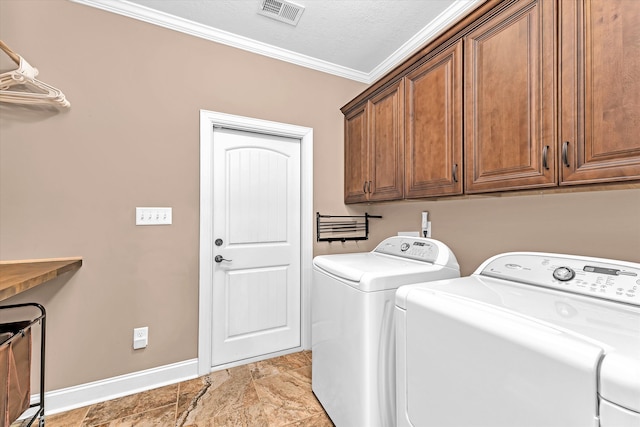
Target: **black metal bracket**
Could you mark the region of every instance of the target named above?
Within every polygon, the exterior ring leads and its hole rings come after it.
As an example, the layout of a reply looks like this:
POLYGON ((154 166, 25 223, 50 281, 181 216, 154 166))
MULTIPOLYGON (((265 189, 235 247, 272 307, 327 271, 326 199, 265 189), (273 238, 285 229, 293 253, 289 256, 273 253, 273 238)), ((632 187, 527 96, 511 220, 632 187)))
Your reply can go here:
POLYGON ((330 242, 339 241, 341 242, 367 240, 369 232, 369 218, 382 218, 382 216, 370 215, 366 213, 363 215, 322 215, 316 211, 316 234, 318 242, 325 241, 330 242), (352 236, 345 236, 342 234, 351 234, 354 233, 360 233, 360 235, 352 236), (322 235, 330 235, 330 237, 322 237, 322 235))

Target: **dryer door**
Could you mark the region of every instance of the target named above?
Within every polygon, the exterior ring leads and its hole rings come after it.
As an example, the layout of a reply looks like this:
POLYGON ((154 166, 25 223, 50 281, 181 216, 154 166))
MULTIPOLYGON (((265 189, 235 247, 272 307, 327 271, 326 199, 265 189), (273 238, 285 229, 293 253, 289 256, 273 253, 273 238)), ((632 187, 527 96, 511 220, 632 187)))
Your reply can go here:
POLYGON ((575 427, 597 426, 597 367, 604 351, 599 346, 580 337, 529 317, 494 306, 455 296, 429 292, 415 292, 408 295, 406 314, 406 400, 406 418, 414 426, 553 427, 575 427))

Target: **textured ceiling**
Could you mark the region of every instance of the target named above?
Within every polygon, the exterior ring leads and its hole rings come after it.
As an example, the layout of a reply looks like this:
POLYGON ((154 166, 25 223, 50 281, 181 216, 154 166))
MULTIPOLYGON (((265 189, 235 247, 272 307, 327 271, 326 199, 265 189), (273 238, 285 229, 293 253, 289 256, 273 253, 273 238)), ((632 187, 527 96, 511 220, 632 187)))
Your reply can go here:
POLYGON ((297 27, 257 14, 263 0, 73 0, 75 1, 130 16, 160 25, 179 30, 181 25, 185 27, 183 31, 251 50, 286 60, 363 81, 375 79, 434 37, 460 16, 484 0, 293 0, 305 8, 297 27), (196 33, 210 33, 211 37, 204 36, 196 33))

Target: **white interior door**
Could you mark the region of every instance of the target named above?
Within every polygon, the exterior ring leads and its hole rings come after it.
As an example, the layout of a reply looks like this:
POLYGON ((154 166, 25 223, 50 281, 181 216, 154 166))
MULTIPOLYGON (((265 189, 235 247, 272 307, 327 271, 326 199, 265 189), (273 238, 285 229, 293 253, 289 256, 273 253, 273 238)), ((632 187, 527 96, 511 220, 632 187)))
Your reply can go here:
POLYGON ((212 345, 212 367, 296 347, 301 345, 300 328, 301 259, 300 234, 300 140, 245 131, 215 128, 213 134, 213 234, 212 345))

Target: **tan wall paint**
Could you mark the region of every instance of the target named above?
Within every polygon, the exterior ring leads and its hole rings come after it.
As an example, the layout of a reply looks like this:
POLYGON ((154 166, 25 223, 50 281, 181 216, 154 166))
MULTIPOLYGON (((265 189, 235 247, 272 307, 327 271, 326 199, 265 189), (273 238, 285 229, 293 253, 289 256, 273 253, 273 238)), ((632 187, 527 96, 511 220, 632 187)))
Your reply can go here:
MULTIPOLYGON (((383 219, 372 219, 370 239, 364 244, 360 243, 360 250, 370 250, 383 239, 400 231, 419 231, 421 226, 421 211, 428 211, 432 227, 432 237, 443 241, 454 251, 461 266, 461 274, 466 275, 473 273, 480 263, 491 256, 508 251, 538 251, 574 254, 640 262, 640 189, 633 189, 577 192, 554 194, 535 193, 524 195, 487 196, 463 197, 456 199, 433 201, 387 203, 378 205, 358 205, 351 210, 355 213, 382 215, 383 219)), ((315 249, 317 254, 329 252, 330 246, 327 242, 315 249)), ((339 243, 331 243, 334 248, 342 246, 355 247, 356 243, 348 242, 343 245, 339 243)))
MULTIPOLYGON (((1 0, 0 5, 0 38, 40 70, 40 79, 61 89, 71 102, 71 110, 58 113, 0 104, 0 259, 84 256, 84 265, 79 271, 9 300, 42 302, 48 308, 48 391, 181 361, 197 357, 199 214, 199 109, 205 109, 314 128, 315 188, 332 188, 330 195, 321 197, 320 210, 342 209, 342 115, 338 109, 365 88, 363 84, 250 53, 67 1, 1 0), (173 206, 173 226, 135 227, 134 218, 135 206, 173 206), (139 351, 132 351, 132 328, 149 325, 149 347, 139 351)), ((3 70, 16 68, 2 57, 3 70)))
POLYGON ((639 189, 557 194, 542 194, 348 206, 343 205, 343 123, 339 108, 364 89, 364 85, 220 45, 65 1, 1 0, 0 5, 0 37, 41 70, 41 79, 62 89, 73 105, 70 111, 56 114, 0 105, 0 259, 9 259, 82 255, 85 261, 81 270, 10 300, 44 302, 49 312, 48 390, 52 390, 197 357, 199 108, 311 127, 314 131, 314 210, 329 214, 381 214, 384 219, 372 220, 370 240, 358 243, 316 243, 314 254, 371 250, 382 239, 399 231, 419 231, 421 210, 428 210, 434 227, 433 236, 448 243, 458 256, 463 274, 470 274, 486 257, 509 250, 534 250, 563 252, 640 261, 640 193, 639 189), (169 227, 134 227, 134 206, 173 206, 175 223, 169 227), (130 348, 133 327, 150 326, 150 346, 136 353, 130 348))

